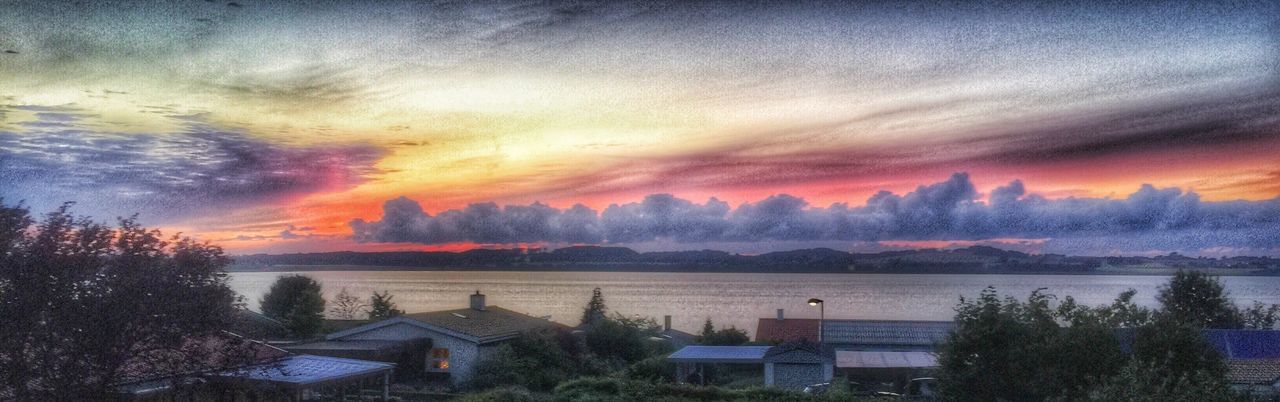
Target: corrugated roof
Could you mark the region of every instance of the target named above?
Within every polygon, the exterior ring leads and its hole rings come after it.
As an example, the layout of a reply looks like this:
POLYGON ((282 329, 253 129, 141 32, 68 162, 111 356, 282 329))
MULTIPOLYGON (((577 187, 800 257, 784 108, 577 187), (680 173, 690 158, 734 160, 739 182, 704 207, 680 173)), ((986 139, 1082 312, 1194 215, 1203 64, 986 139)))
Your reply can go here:
POLYGON ((938 366, 936 354, 928 352, 893 352, 871 351, 836 351, 836 367, 843 368, 930 368, 938 366))
POLYGON ((256 381, 263 381, 296 386, 338 381, 390 371, 395 366, 387 363, 313 355, 292 355, 277 361, 220 372, 214 375, 222 377, 256 381))
POLYGON ((669 355, 668 360, 679 362, 724 363, 757 363, 762 362, 765 355, 772 347, 768 346, 687 346, 669 355))
POLYGON ((1280 378, 1280 359, 1233 359, 1227 361, 1228 367, 1228 378, 1231 383, 1236 384, 1248 384, 1252 385, 1261 384, 1275 384, 1280 378))
POLYGON ((931 346, 944 342, 948 334, 955 325, 950 321, 907 321, 885 320, 827 320, 823 325, 823 342, 831 344, 896 345, 911 346, 931 346))

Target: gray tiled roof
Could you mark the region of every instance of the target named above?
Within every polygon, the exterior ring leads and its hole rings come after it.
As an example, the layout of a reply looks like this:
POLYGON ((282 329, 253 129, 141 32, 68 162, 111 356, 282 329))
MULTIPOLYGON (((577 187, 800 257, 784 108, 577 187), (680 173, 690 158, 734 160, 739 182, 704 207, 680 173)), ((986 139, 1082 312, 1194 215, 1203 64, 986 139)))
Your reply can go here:
POLYGON ((946 340, 946 336, 955 324, 949 321, 904 321, 882 320, 826 320, 823 325, 823 339, 825 343, 834 344, 893 345, 926 346, 938 344, 946 340))
POLYGON ((489 338, 506 336, 533 329, 542 328, 559 327, 560 325, 548 320, 519 313, 499 307, 489 306, 484 310, 464 309, 408 314, 403 317, 463 334, 483 340, 489 338))
POLYGON ((1231 383, 1238 384, 1273 384, 1280 380, 1280 359, 1228 359, 1228 378, 1231 383))

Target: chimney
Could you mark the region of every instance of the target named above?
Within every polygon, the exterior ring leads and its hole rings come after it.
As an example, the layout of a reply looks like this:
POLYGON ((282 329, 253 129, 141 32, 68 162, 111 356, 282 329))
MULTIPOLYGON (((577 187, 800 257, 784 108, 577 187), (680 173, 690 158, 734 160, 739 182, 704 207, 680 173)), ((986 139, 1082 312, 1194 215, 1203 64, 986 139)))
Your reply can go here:
POLYGON ((481 294, 478 289, 474 295, 470 295, 470 308, 474 310, 481 311, 485 311, 485 295, 481 294))
POLYGON ((670 315, 665 315, 664 318, 664 331, 670 331, 672 326, 672 316, 670 315))
POLYGON ((784 320, 784 309, 779 308, 781 309, 777 309, 776 314, 776 318, 779 322, 784 320))

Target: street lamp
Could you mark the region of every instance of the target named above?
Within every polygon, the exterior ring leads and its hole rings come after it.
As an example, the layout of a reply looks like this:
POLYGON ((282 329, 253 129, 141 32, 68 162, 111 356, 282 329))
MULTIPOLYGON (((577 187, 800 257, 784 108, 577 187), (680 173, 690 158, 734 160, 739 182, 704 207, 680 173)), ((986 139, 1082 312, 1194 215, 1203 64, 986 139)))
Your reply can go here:
POLYGON ((823 300, 815 298, 808 299, 808 304, 811 306, 818 306, 820 309, 820 319, 819 324, 818 343, 822 345, 823 339, 825 312, 824 314, 825 306, 823 300))

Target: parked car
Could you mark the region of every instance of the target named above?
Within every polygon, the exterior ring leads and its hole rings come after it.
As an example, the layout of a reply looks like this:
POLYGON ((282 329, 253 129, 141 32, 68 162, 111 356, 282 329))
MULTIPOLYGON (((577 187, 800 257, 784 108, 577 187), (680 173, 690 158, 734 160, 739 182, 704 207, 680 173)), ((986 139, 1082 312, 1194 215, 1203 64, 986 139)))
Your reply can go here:
POLYGON ((933 400, 937 398, 937 391, 936 383, 937 379, 932 377, 924 377, 909 380, 905 387, 903 394, 904 398, 915 400, 933 400))

